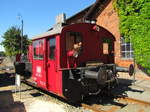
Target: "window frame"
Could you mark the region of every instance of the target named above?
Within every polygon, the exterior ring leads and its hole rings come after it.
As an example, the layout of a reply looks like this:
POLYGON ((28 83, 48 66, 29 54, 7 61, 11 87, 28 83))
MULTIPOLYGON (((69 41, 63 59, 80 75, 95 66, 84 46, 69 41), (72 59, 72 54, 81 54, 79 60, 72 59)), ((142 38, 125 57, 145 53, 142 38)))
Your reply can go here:
POLYGON ((120 40, 120 53, 121 59, 132 60, 134 59, 134 51, 131 43, 131 39, 130 38, 127 42, 126 39, 123 37, 121 37, 120 40), (123 54, 124 52, 124 56, 123 54), (123 49, 123 47, 124 47, 124 48, 123 49))
POLYGON ((55 55, 56 50, 56 37, 55 36, 48 39, 48 59, 51 60, 55 60, 55 57, 56 53, 55 55), (52 59, 50 54, 52 53, 51 50, 51 46, 50 41, 51 40, 54 39, 55 41, 54 40, 55 43, 52 47, 54 47, 53 52, 53 58, 52 59))
MULTIPOLYGON (((113 40, 111 38, 107 37, 103 37, 102 41, 102 45, 104 44, 108 44, 108 50, 107 48, 108 54, 106 55, 109 55, 109 52, 112 51, 114 52, 113 45, 113 40)), ((103 51, 105 50, 104 47, 103 45, 103 51)), ((104 52, 103 53, 104 55, 104 52)))
MULTIPOLYGON (((78 39, 77 38, 79 35, 80 37, 80 42, 82 42, 82 48, 80 54, 82 53, 83 49, 83 37, 84 39, 83 34, 82 32, 72 31, 67 31, 66 33, 65 31, 65 51, 67 52, 68 51, 67 44, 67 39, 66 41, 67 37, 66 37, 69 33, 69 35, 77 34, 75 35, 76 39, 75 37, 73 41, 74 41, 74 44, 76 44, 78 39)), ((72 49, 69 50, 72 50, 73 49, 73 45, 72 44, 72 49)))
MULTIPOLYGON (((44 43, 44 39, 40 39, 38 40, 34 40, 32 44, 33 48, 33 59, 36 60, 44 60, 44 43), (41 56, 43 57, 40 57, 40 52, 39 54, 40 50, 41 49, 38 49, 38 53, 36 57, 35 56, 35 51, 36 53, 35 47, 36 49, 35 45, 36 47, 38 43, 39 44, 40 40, 41 41, 43 42, 43 47, 42 45, 43 50, 43 54, 41 56)), ((39 45, 38 45, 38 46, 39 46, 39 45)))

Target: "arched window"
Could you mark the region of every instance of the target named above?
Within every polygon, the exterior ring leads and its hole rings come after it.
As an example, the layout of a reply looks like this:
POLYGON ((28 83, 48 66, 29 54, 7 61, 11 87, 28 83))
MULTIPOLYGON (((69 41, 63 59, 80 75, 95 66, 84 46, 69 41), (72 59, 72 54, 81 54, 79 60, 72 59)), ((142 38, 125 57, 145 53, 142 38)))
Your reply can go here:
POLYGON ((126 41, 124 37, 121 37, 121 58, 128 59, 133 59, 133 50, 132 45, 130 40, 126 41))

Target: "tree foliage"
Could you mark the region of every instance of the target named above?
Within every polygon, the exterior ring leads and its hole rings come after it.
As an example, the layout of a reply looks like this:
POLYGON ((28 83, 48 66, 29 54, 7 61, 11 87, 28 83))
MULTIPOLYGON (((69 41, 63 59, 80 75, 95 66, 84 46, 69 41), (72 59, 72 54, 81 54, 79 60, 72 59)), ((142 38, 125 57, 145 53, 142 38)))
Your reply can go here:
POLYGON ((131 38, 131 39, 133 46, 134 50, 134 54, 136 61, 136 63, 145 68, 145 70, 146 68, 149 74, 150 72, 150 0, 116 0, 114 5, 118 12, 120 19, 120 29, 122 36, 124 36, 126 38, 131 38))
POLYGON ((0 57, 5 57, 5 52, 4 51, 0 51, 0 57))
MULTIPOLYGON (((2 37, 4 39, 1 44, 4 46, 5 52, 7 56, 13 56, 17 54, 20 54, 21 52, 21 30, 18 28, 14 26, 13 26, 7 30, 2 37)), ((26 53, 27 51, 27 46, 29 45, 29 41, 27 35, 24 35, 23 38, 23 53, 26 53)))

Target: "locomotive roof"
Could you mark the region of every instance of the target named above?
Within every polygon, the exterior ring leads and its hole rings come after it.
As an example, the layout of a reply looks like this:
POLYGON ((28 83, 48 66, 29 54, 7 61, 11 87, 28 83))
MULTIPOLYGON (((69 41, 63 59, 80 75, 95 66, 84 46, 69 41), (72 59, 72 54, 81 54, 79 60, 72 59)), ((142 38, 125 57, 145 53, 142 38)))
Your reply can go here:
POLYGON ((53 27, 48 31, 33 37, 32 40, 38 39, 49 36, 61 33, 61 32, 63 28, 63 24, 55 24, 57 25, 53 25, 55 26, 53 27))

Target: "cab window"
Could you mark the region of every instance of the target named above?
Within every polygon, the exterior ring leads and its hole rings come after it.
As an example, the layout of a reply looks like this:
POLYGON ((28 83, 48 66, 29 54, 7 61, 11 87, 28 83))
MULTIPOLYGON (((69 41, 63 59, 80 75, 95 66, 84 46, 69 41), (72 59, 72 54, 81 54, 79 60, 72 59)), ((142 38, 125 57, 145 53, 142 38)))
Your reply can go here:
POLYGON ((33 43, 33 51, 34 53, 33 58, 36 59, 42 60, 44 56, 44 39, 40 39, 42 40, 35 40, 33 43))
POLYGON ((67 51, 70 50, 74 49, 74 44, 77 44, 82 43, 82 34, 79 32, 67 32, 66 35, 66 49, 67 51))
POLYGON ((49 59, 55 60, 53 59, 55 59, 55 55, 56 43, 56 38, 54 37, 52 38, 50 38, 49 41, 49 59))
POLYGON ((103 54, 107 54, 107 55, 111 53, 113 53, 112 40, 109 38, 103 37, 103 54))
POLYGON ((81 33, 79 32, 66 32, 66 48, 67 54, 68 56, 72 56, 76 58, 81 54, 82 48, 82 40, 83 38, 81 33))

